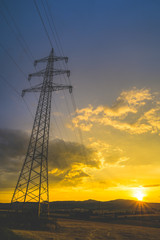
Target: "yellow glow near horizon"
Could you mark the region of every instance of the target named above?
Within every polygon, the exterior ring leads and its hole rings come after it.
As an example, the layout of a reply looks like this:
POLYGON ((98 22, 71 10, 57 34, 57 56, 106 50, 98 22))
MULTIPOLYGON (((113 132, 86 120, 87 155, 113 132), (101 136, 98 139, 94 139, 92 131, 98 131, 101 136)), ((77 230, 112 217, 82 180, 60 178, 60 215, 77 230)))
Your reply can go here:
POLYGON ((143 201, 143 199, 145 195, 143 192, 143 189, 136 189, 134 195, 139 201, 143 201))

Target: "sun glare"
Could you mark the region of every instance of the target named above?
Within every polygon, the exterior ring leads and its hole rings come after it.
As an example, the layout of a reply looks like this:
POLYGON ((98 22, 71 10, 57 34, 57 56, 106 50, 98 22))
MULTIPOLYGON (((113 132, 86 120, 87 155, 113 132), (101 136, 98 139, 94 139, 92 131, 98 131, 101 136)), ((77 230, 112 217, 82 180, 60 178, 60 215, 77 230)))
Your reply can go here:
POLYGON ((140 189, 139 189, 135 191, 134 195, 138 200, 139 201, 143 201, 143 197, 145 196, 142 190, 140 189))

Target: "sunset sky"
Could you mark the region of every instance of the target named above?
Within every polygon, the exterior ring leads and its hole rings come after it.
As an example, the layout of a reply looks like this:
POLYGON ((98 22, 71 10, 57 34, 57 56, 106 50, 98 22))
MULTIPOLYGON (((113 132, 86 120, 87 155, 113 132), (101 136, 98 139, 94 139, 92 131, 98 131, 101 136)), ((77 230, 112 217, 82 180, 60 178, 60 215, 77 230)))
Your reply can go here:
MULTIPOLYGON (((63 64, 55 66, 62 69, 66 67, 72 72, 70 77, 77 107, 75 114, 72 104, 71 97, 68 91, 53 93, 51 119, 49 154, 49 163, 50 201, 61 200, 83 200, 92 199, 104 201, 116 199, 136 199, 139 192, 143 195, 143 200, 149 202, 160 202, 160 66, 160 0, 71 0, 38 0, 37 2, 57 56, 62 54, 61 47, 65 55, 69 57, 68 65, 63 64), (43 5, 47 3, 54 20, 53 33, 49 27, 43 5)), ((20 95, 22 90, 31 87, 26 76, 36 71, 33 65, 34 60, 50 55, 51 47, 33 0, 0 0, 0 81, 1 85, 0 90, 0 202, 10 202, 24 159, 33 123, 33 119, 38 101, 38 94, 27 93, 23 100, 20 95)), ((68 80, 61 76, 54 79, 55 83, 61 83, 66 84, 68 80)), ((42 81, 41 77, 31 81, 32 86, 42 81)), ((37 69, 39 70, 44 67, 42 63, 37 69)))

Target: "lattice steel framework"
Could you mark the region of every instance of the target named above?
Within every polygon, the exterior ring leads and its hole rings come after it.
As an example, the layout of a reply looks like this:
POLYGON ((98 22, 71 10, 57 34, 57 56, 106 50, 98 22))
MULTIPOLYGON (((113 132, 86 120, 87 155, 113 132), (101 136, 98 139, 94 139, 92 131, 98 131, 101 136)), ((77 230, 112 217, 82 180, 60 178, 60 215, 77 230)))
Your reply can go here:
POLYGON ((53 76, 67 73, 68 77, 71 71, 65 70, 60 70, 54 69, 54 62, 56 61, 63 60, 68 61, 68 57, 60 57, 54 56, 53 48, 49 56, 35 61, 35 65, 40 62, 47 62, 46 69, 40 71, 29 75, 29 80, 34 76, 43 76, 43 83, 37 85, 29 89, 22 90, 22 97, 27 92, 40 92, 40 95, 35 117, 32 131, 25 159, 18 180, 17 184, 15 188, 11 202, 11 204, 18 202, 22 202, 23 209, 26 202, 38 202, 38 215, 40 216, 43 211, 43 209, 47 209, 49 212, 49 197, 48 174, 48 150, 49 136, 50 122, 51 104, 52 92, 61 90, 65 89, 69 89, 70 94, 72 91, 72 86, 68 85, 60 85, 53 82, 53 76), (42 206, 48 206, 46 207, 42 206))

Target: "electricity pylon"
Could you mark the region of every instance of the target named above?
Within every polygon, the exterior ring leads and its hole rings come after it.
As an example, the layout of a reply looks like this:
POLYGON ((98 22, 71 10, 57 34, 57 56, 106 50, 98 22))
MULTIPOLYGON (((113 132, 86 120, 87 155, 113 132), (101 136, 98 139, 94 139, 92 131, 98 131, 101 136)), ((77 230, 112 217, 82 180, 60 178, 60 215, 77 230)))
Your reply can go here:
POLYGON ((61 90, 65 89, 69 89, 70 94, 72 91, 72 86, 68 85, 60 85, 53 82, 53 76, 67 73, 68 78, 71 72, 67 70, 58 70, 54 68, 54 62, 56 61, 63 60, 68 61, 68 57, 60 57, 54 56, 53 48, 49 56, 35 61, 34 64, 35 65, 40 62, 47 62, 47 65, 45 69, 35 73, 29 74, 28 80, 35 76, 43 76, 43 82, 29 89, 22 90, 22 98, 26 92, 40 92, 40 95, 35 117, 34 121, 31 135, 26 156, 18 180, 17 184, 15 188, 11 202, 11 204, 19 202, 23 202, 22 206, 24 208, 27 202, 38 202, 38 215, 40 216, 45 208, 49 214, 49 196, 48 173, 48 150, 49 136, 50 122, 51 104, 52 92, 61 90))

